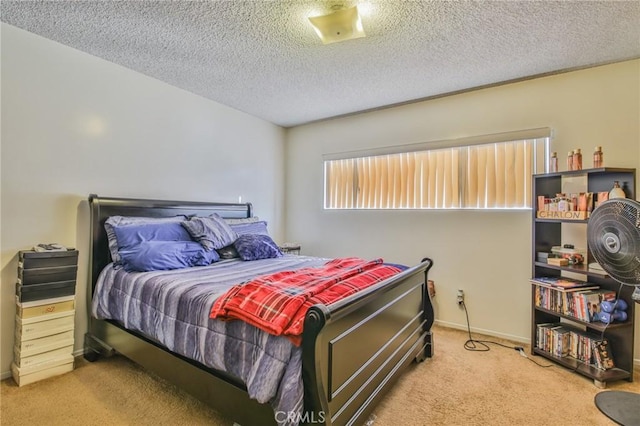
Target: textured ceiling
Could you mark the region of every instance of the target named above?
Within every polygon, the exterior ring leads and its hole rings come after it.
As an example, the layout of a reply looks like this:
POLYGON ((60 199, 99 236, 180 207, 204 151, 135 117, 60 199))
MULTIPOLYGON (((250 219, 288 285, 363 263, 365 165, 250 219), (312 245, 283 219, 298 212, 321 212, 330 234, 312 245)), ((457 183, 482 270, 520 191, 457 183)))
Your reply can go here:
POLYGON ((2 21, 64 44, 285 127, 528 77, 640 57, 640 1, 405 1, 401 0, 289 1, 11 1, 3 0, 0 5, 2 21), (331 12, 331 7, 358 5, 367 37, 324 46, 308 22, 308 17, 331 12))

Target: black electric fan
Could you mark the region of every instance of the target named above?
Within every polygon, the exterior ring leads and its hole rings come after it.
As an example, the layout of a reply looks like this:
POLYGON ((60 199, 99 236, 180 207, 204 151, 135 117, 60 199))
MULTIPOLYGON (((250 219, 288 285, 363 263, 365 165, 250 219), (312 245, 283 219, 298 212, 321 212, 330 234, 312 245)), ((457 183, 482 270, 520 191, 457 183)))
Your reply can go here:
MULTIPOLYGON (((640 303, 640 202, 624 198, 617 198, 603 202, 592 212, 587 227, 587 236, 589 249, 595 259, 607 274, 622 285, 635 287, 631 297, 636 303, 640 303)), ((598 393, 595 397, 595 404, 606 416, 618 423, 626 426, 640 425, 640 394, 623 391, 606 391, 598 393)))

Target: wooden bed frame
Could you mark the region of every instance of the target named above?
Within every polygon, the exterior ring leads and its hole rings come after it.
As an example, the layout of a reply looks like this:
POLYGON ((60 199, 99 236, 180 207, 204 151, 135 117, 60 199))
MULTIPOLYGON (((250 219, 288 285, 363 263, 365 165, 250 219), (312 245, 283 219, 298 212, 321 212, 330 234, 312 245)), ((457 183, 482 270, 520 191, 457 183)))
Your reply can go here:
MULTIPOLYGON (((301 424, 345 425, 364 423, 381 397, 410 363, 432 357, 433 337, 430 330, 434 320, 433 308, 427 287, 427 273, 434 263, 426 257, 422 262, 387 280, 329 306, 317 305, 310 309, 305 319, 302 349, 305 412, 298 420, 301 424)), ((270 406, 250 399, 243 383, 238 379, 172 352, 137 332, 129 331, 115 321, 94 319, 89 315, 89 330, 85 337, 85 358, 94 362, 101 355, 119 353, 198 398, 242 426, 276 424, 275 417, 283 420, 288 413, 275 413, 270 406)), ((190 202, 98 197, 93 194, 89 196, 91 223, 90 279, 88 295, 89 308, 99 272, 111 261, 104 222, 110 215, 159 217, 183 214, 205 216, 215 212, 226 218, 244 218, 252 216, 252 204, 190 202)))

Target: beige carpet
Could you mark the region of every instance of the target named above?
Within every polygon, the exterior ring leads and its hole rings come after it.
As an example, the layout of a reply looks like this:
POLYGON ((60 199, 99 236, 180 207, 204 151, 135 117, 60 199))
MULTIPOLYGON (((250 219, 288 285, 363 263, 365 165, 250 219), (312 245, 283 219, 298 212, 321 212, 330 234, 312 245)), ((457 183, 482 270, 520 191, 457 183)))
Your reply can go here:
MULTIPOLYGON (((591 380, 560 367, 541 368, 512 350, 492 345, 490 352, 469 352, 462 347, 468 336, 462 331, 435 327, 435 357, 412 367, 401 379, 375 410, 373 425, 413 426, 430 425, 615 425, 594 406, 593 398, 601 389, 596 388, 591 380)), ((78 362, 75 370, 71 373, 18 388, 11 378, 0 383, 0 423, 6 425, 233 425, 232 420, 223 418, 203 404, 170 385, 148 374, 139 367, 120 357, 114 357, 94 363, 78 362)), ((622 381, 609 384, 607 389, 640 392, 640 375, 636 374, 635 382, 622 381)), ((541 364, 550 364, 545 360, 535 357, 541 364)), ((508 344, 512 343, 492 338, 487 338, 508 344)), ((485 338, 474 334, 475 339, 485 338)))

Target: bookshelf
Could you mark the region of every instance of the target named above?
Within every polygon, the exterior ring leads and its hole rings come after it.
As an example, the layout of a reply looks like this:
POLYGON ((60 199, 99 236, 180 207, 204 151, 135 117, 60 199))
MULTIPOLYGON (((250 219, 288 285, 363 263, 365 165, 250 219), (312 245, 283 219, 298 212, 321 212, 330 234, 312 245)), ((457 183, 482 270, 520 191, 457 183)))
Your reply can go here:
MULTIPOLYGON (((633 286, 623 286, 603 272, 589 269, 588 265, 595 261, 588 249, 586 238, 588 218, 552 218, 537 213, 540 196, 553 197, 559 193, 589 192, 593 193, 608 192, 613 186, 615 181, 620 182, 628 198, 636 199, 636 169, 606 167, 533 175, 532 266, 531 295, 532 314, 531 329, 531 353, 538 355, 592 379, 597 387, 605 388, 607 382, 619 380, 633 381, 634 319, 634 303, 631 297, 633 286), (627 320, 607 324, 597 320, 591 321, 553 306, 543 306, 540 301, 540 288, 545 287, 534 279, 538 277, 565 277, 571 280, 582 281, 601 290, 615 291, 618 298, 627 302, 627 320), (570 355, 559 356, 543 348, 539 341, 539 327, 548 324, 559 324, 595 340, 607 340, 616 366, 609 369, 598 368, 594 360, 586 362, 570 355), (538 253, 550 253, 552 248, 565 244, 571 244, 586 251, 583 264, 556 265, 548 264, 538 253)), ((563 290, 549 288, 550 292, 563 290)))

